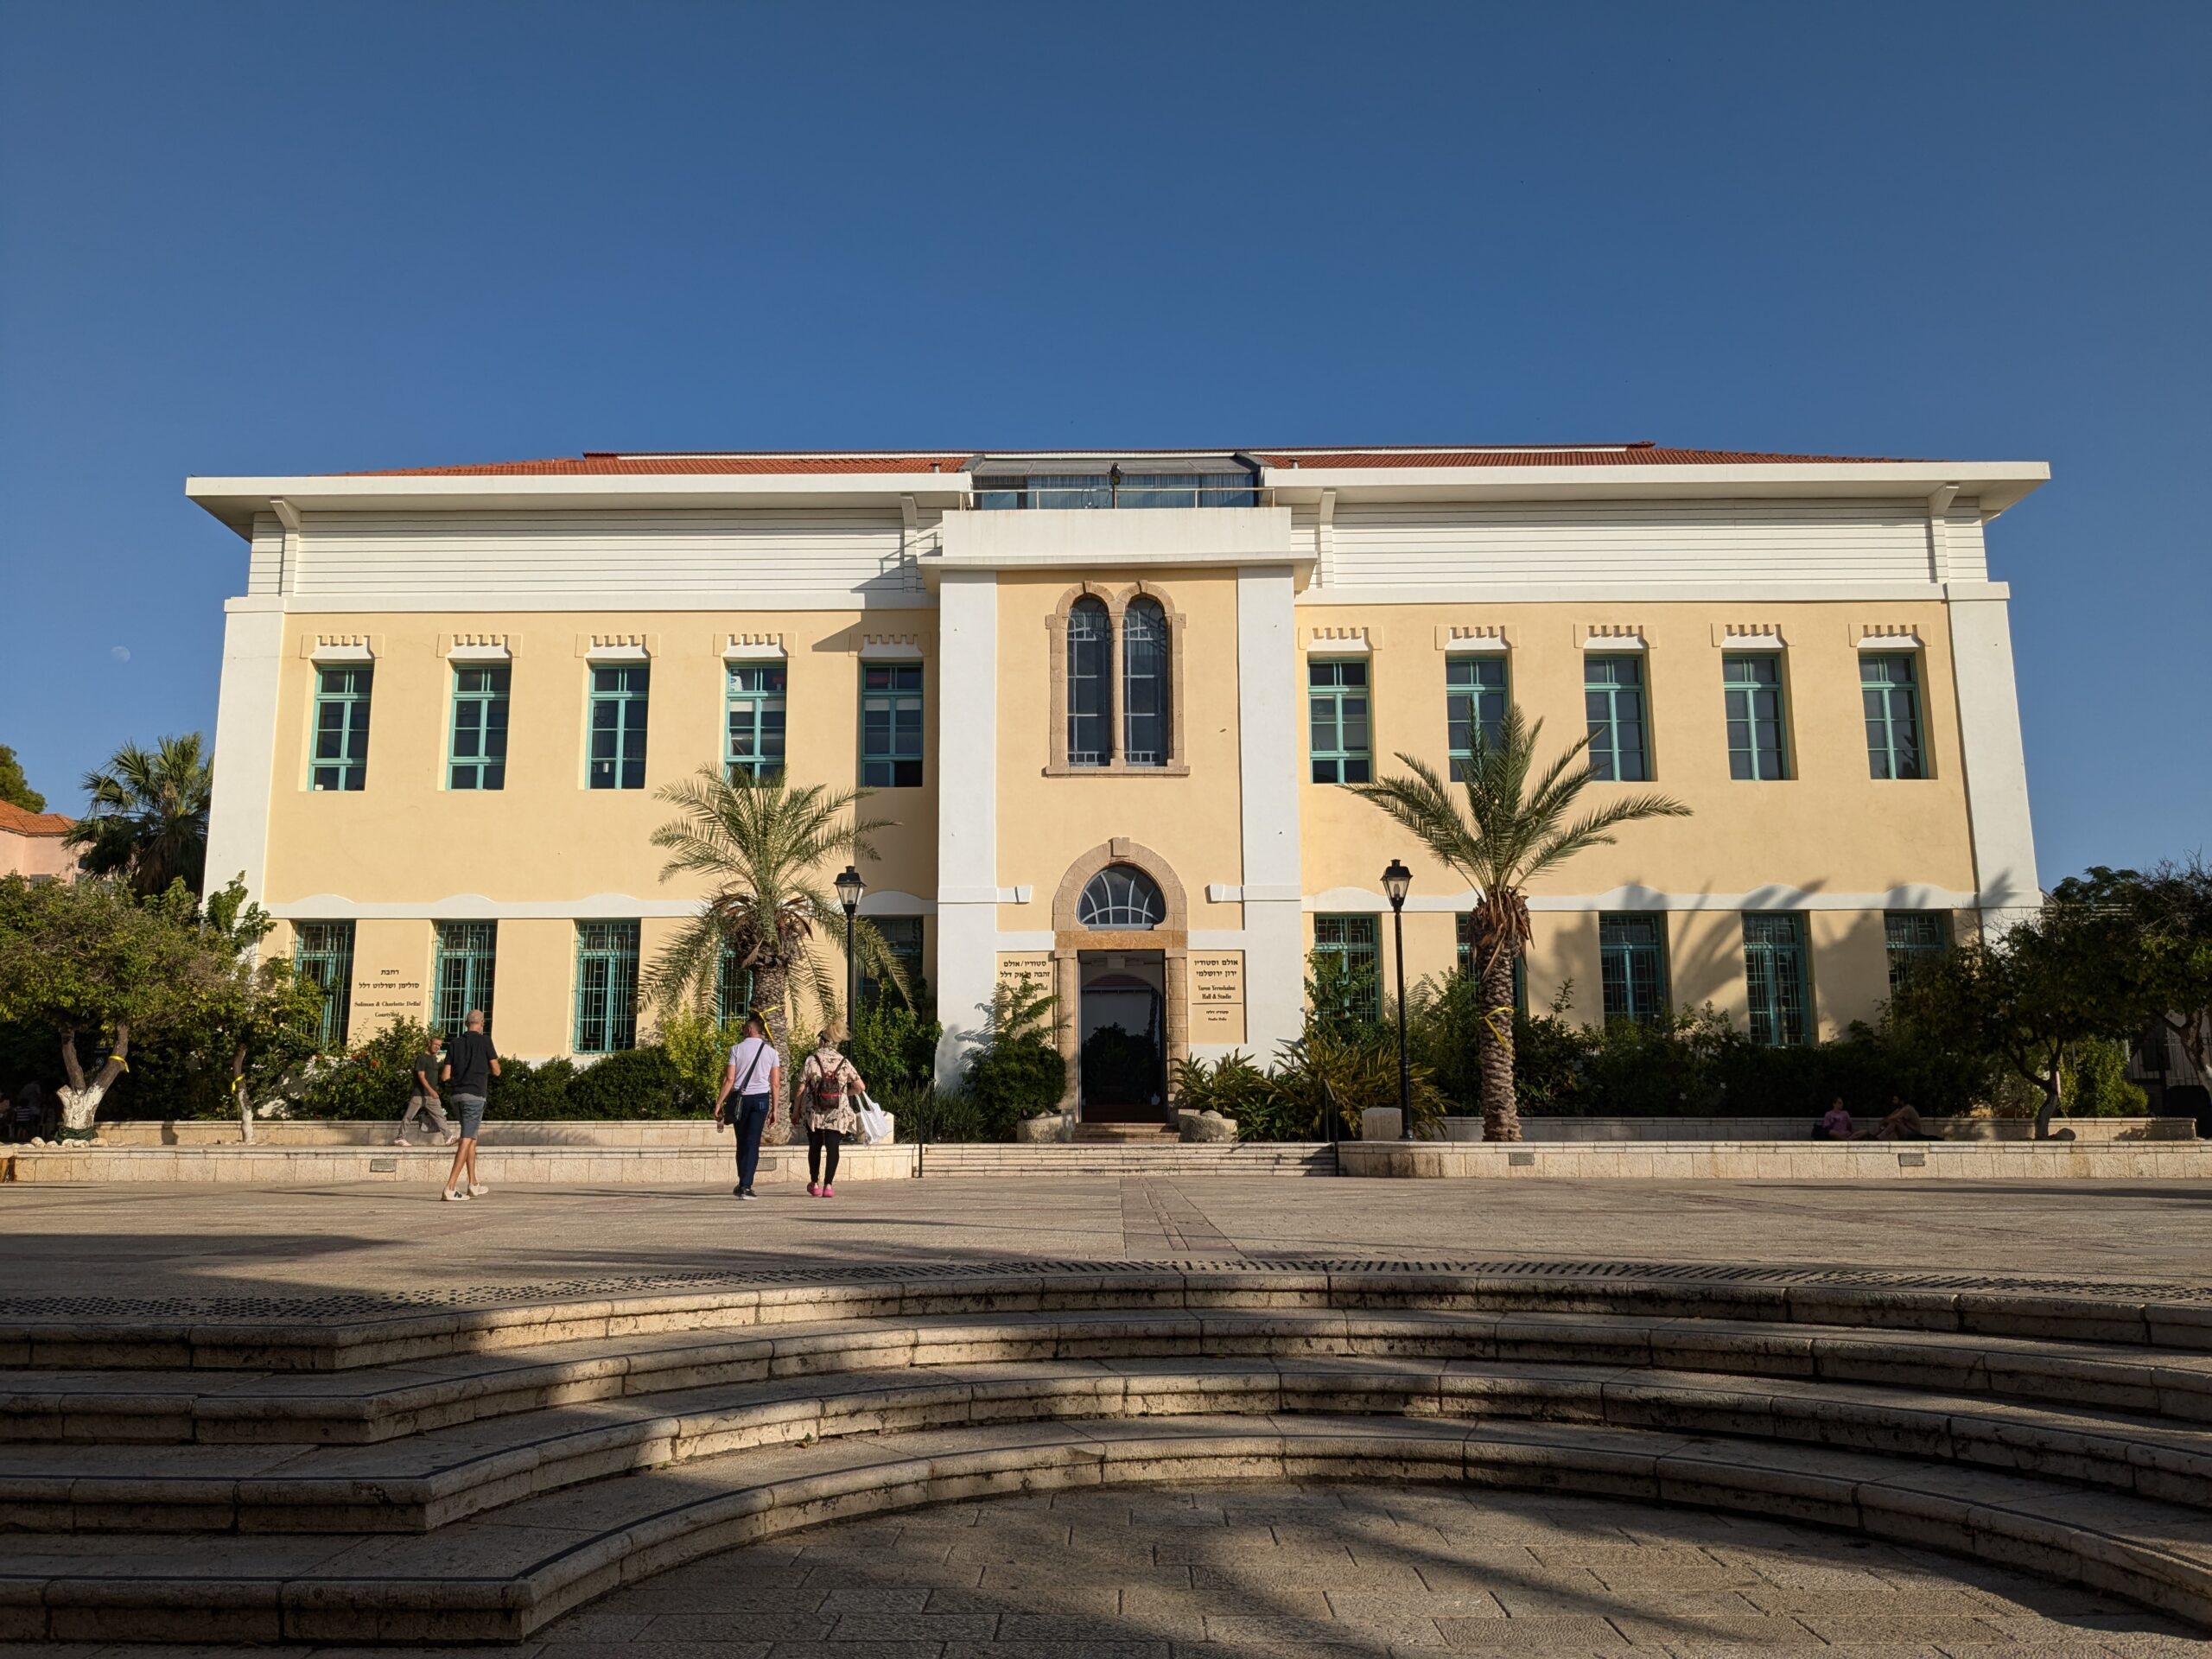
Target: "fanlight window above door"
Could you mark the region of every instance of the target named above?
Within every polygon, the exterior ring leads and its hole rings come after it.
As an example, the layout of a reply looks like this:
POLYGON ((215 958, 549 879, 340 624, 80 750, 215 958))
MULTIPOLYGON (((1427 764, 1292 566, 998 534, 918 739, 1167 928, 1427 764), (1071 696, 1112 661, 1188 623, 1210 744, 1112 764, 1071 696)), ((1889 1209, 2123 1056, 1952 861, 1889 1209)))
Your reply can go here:
POLYGON ((1126 865, 1114 865, 1100 872, 1087 883, 1078 899, 1077 921, 1082 927, 1096 930, 1148 930, 1159 926, 1165 918, 1165 903, 1157 885, 1141 871, 1126 865))

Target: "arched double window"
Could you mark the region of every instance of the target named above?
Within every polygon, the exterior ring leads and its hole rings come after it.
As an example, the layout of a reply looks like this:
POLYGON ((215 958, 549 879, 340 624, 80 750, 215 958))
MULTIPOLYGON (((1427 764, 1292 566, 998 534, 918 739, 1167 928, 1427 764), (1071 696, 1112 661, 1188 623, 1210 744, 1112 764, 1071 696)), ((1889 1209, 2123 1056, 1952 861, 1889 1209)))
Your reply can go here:
POLYGON ((1158 927, 1166 918, 1166 905, 1160 888, 1149 875, 1134 866, 1115 863, 1098 872, 1084 887, 1077 900, 1077 920, 1085 929, 1112 931, 1149 930, 1158 927))
POLYGON ((1107 607, 1100 599, 1087 596, 1077 601, 1068 613, 1066 642, 1067 763, 1070 766, 1102 767, 1110 763, 1112 741, 1111 727, 1112 628, 1107 607))
POLYGON ((1172 620, 1160 600, 1141 592, 1116 613, 1094 593, 1076 598, 1065 613, 1064 646, 1065 766, 1071 769, 1147 769, 1168 767, 1175 760, 1172 620))

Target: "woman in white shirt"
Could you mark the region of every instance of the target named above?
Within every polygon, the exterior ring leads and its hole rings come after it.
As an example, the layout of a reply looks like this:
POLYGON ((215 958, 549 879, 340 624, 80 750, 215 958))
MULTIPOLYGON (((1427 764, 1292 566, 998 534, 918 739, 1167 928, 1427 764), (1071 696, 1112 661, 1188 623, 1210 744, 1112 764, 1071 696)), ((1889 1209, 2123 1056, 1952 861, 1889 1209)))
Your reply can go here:
POLYGON ((763 1135, 774 1102, 781 1094, 779 1057, 766 1038, 761 1016, 753 1014, 745 1020, 743 1039, 733 1047, 715 1109, 715 1121, 719 1128, 728 1121, 736 1130, 736 1155, 739 1181, 733 1192, 741 1200, 754 1200, 753 1185, 763 1135), (725 1107, 734 1094, 738 1104, 726 1114, 725 1107))

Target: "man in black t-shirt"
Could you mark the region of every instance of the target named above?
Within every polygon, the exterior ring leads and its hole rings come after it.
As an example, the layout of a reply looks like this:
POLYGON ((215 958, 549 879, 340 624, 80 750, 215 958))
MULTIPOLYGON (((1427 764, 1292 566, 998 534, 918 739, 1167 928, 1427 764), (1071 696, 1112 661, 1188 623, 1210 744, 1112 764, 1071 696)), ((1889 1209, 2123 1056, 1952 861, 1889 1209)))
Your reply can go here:
POLYGON ((453 1103, 461 1116, 461 1137, 442 1197, 448 1202, 483 1197, 489 1189, 477 1180, 475 1160, 477 1141, 484 1114, 489 1078, 500 1075, 499 1055, 484 1029, 485 1017, 481 1010, 473 1009, 467 1014, 465 1031, 451 1043, 442 1071, 442 1077, 451 1083, 453 1103))

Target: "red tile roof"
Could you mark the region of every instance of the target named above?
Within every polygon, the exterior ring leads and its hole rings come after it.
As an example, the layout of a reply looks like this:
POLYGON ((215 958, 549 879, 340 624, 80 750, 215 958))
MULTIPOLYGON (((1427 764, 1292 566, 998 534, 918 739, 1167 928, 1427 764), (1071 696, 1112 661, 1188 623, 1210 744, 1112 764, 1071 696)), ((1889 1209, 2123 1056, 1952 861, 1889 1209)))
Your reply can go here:
POLYGON ((59 837, 71 827, 74 820, 65 815, 55 813, 35 813, 9 802, 0 801, 0 832, 30 837, 59 837))
MULTIPOLYGON (((474 465, 395 469, 344 474, 362 477, 452 476, 456 477, 794 474, 957 474, 980 453, 999 454, 1177 454, 1180 451, 1057 451, 868 452, 758 452, 645 454, 587 452, 580 456, 474 465)), ((1271 467, 1416 467, 1847 464, 1893 464, 1902 458, 1746 452, 1664 447, 1641 443, 1557 447, 1403 447, 1253 449, 1242 451, 1271 467)))

